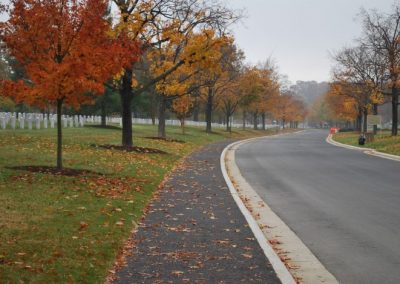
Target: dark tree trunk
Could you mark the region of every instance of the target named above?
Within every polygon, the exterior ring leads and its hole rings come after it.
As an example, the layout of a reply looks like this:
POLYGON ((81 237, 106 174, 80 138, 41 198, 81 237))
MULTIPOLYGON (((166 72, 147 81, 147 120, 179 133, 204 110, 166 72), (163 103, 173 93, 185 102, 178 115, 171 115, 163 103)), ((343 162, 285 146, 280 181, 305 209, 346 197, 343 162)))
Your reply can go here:
POLYGON ((154 89, 151 93, 151 103, 152 101, 151 109, 151 113, 152 125, 155 125, 156 123, 157 111, 159 110, 157 109, 158 103, 158 97, 154 89))
POLYGON ((220 114, 218 116, 218 123, 223 125, 225 123, 224 118, 224 116, 220 114))
POLYGON ((213 92, 212 88, 209 88, 208 90, 208 94, 206 108, 206 131, 207 133, 211 133, 212 131, 212 120, 213 102, 213 92))
POLYGON ((265 113, 262 113, 262 117, 261 115, 262 119, 262 129, 265 130, 266 130, 266 123, 265 119, 266 121, 266 117, 265 113))
POLYGON ((107 123, 106 121, 107 117, 106 104, 104 98, 103 99, 101 103, 101 125, 102 127, 106 127, 107 123))
POLYGON ((229 114, 230 113, 226 114, 226 130, 231 133, 232 132, 230 120, 230 116, 229 114))
POLYGON ((198 97, 196 95, 193 108, 193 120, 197 122, 199 121, 200 106, 198 97))
POLYGON ((284 130, 286 127, 286 122, 284 118, 282 121, 282 126, 284 130))
MULTIPOLYGON (((373 104, 373 113, 374 115, 378 115, 378 104, 373 104)), ((376 135, 378 131, 378 126, 376 125, 373 126, 373 131, 374 135, 376 135)))
POLYGON ((368 129, 367 116, 368 118, 368 110, 366 107, 363 111, 363 133, 367 133, 368 129))
POLYGON ((256 112, 253 113, 253 118, 254 130, 258 130, 258 113, 256 112))
POLYGON ((182 134, 185 135, 185 118, 181 118, 180 120, 181 126, 182 134))
POLYGON ((158 137, 161 138, 166 138, 166 115, 167 101, 166 97, 161 95, 159 98, 159 104, 158 121, 159 119, 158 128, 158 137))
POLYGON ((399 90, 397 87, 393 87, 392 90, 392 136, 397 136, 398 134, 398 115, 399 97, 399 90))
POLYGON ((243 110, 243 130, 247 129, 246 128, 246 112, 247 111, 243 110))
POLYGON ((362 132, 362 111, 360 110, 357 117, 356 124, 356 130, 360 132, 362 132))
POLYGON ((58 169, 62 169, 63 168, 62 159, 62 119, 61 120, 62 112, 63 99, 58 99, 57 102, 57 167, 58 169))
POLYGON ((121 100, 122 114, 122 145, 130 147, 133 146, 132 129, 132 102, 133 98, 132 89, 132 70, 125 69, 125 73, 122 82, 122 87, 120 91, 121 100))

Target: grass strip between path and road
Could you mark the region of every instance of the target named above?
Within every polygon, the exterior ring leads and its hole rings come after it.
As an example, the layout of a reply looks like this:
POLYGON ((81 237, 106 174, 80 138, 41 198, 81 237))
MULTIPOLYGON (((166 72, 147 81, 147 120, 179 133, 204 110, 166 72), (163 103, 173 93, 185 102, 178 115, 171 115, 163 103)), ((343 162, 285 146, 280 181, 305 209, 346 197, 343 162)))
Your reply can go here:
POLYGON ((346 132, 338 133, 333 136, 333 139, 338 142, 349 145, 354 146, 374 149, 380 152, 395 155, 400 155, 400 136, 391 136, 390 132, 384 131, 378 133, 375 137, 373 142, 368 143, 364 146, 358 146, 358 139, 360 135, 358 132, 346 132))
POLYGON ((54 129, 32 130, 0 130, 0 278, 2 283, 18 283, 22 282, 37 283, 99 283, 104 281, 136 223, 140 222, 144 210, 167 173, 173 169, 177 162, 205 144, 229 138, 240 139, 271 134, 275 131, 238 130, 230 134, 220 129, 208 136, 201 128, 188 128, 184 136, 179 127, 168 127, 168 133, 171 140, 164 141, 147 138, 154 136, 157 130, 155 126, 135 125, 135 146, 158 149, 168 154, 128 152, 110 148, 95 147, 94 145, 120 144, 121 130, 117 128, 106 129, 89 127, 75 129, 71 128, 64 130, 64 167, 75 170, 87 170, 86 174, 69 176, 39 172, 32 172, 14 168, 24 166, 54 166, 56 154, 56 134, 54 129))

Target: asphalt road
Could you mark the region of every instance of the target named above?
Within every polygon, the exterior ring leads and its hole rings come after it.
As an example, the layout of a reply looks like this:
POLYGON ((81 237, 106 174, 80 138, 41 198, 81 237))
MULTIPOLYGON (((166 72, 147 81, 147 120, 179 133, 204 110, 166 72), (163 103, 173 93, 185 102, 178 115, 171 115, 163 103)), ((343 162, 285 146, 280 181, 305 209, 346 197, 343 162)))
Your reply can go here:
POLYGON ((325 142, 328 132, 316 130, 308 130, 300 133, 259 140, 241 146, 236 153, 236 161, 243 175, 263 199, 302 240, 333 275, 342 283, 400 283, 400 163, 333 146, 325 142))

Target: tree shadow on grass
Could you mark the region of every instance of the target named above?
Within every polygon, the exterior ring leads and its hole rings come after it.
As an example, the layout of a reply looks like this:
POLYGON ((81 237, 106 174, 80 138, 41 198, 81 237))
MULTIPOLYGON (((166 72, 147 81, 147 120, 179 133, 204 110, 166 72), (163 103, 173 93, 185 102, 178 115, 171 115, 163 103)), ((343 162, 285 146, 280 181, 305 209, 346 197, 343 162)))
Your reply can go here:
POLYGON ((97 176, 104 175, 104 174, 88 170, 84 170, 67 168, 59 169, 55 167, 45 166, 16 166, 12 167, 4 167, 11 170, 17 170, 30 172, 35 173, 49 174, 53 175, 64 176, 74 177, 81 176, 97 176))
POLYGON ((167 155, 168 153, 164 151, 158 149, 141 147, 135 146, 131 146, 111 145, 110 144, 100 145, 92 144, 91 146, 93 147, 106 149, 113 150, 129 152, 134 152, 144 154, 158 154, 167 155))
POLYGON ((166 142, 170 142, 179 143, 183 144, 186 143, 185 141, 171 138, 154 137, 144 137, 144 139, 158 140, 166 142))
POLYGON ((100 129, 115 130, 122 130, 122 128, 117 126, 109 125, 105 126, 99 125, 85 125, 85 127, 92 128, 100 129))

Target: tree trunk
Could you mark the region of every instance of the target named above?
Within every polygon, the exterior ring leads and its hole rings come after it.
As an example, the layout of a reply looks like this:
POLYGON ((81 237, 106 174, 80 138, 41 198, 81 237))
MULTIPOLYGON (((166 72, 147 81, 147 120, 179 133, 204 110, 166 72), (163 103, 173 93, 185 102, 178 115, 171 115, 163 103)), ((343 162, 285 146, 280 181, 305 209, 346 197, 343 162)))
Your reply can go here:
POLYGON ((107 117, 106 104, 104 98, 101 103, 101 125, 102 127, 106 127, 107 123, 106 121, 107 117))
POLYGON ((196 96, 194 101, 193 110, 193 121, 198 122, 199 120, 199 118, 200 106, 198 97, 196 96))
POLYGON ((165 96, 161 95, 159 99, 159 104, 158 121, 159 119, 158 128, 158 137, 161 138, 166 138, 166 114, 167 100, 165 96))
POLYGON ((154 89, 151 93, 151 103, 152 101, 151 109, 151 113, 152 125, 154 126, 156 123, 157 109, 158 101, 158 97, 154 89))
POLYGON ((399 97, 399 90, 397 87, 393 87, 392 90, 392 136, 397 136, 398 134, 398 115, 399 97))
POLYGON ((363 112, 359 111, 356 122, 356 130, 360 132, 362 132, 362 113, 363 112))
POLYGON ((282 119, 282 126, 284 130, 286 127, 286 123, 285 119, 282 119))
POLYGON ((226 115, 226 131, 231 133, 232 129, 231 128, 230 120, 230 116, 228 112, 226 115))
POLYGON ((132 70, 125 69, 125 73, 122 82, 122 87, 120 91, 121 100, 122 114, 122 145, 128 147, 133 146, 132 129, 132 102, 133 98, 132 91, 132 70))
POLYGON ((57 168, 61 170, 63 168, 62 159, 62 118, 61 120, 62 112, 63 99, 58 99, 57 102, 57 168))
POLYGON ((180 123, 181 121, 181 124, 182 134, 185 135, 185 118, 181 118, 180 123))
POLYGON ((256 112, 253 113, 253 118, 254 130, 258 130, 258 113, 256 112))
POLYGON ((247 111, 243 110, 243 130, 247 129, 246 128, 246 112, 247 111))
POLYGON ((266 117, 265 113, 262 113, 262 128, 265 132, 266 128, 266 122, 265 119, 266 121, 266 117))
POLYGON ((366 107, 363 111, 363 133, 367 133, 368 129, 367 116, 368 118, 368 110, 366 107))
POLYGON ((213 92, 212 88, 209 88, 208 90, 208 94, 206 108, 206 131, 207 133, 211 133, 212 131, 212 119, 213 101, 213 92))
MULTIPOLYGON (((378 115, 378 104, 373 104, 373 113, 374 115, 378 115)), ((376 125, 373 126, 373 131, 374 135, 377 135, 378 130, 378 126, 376 125)))

